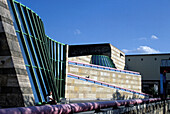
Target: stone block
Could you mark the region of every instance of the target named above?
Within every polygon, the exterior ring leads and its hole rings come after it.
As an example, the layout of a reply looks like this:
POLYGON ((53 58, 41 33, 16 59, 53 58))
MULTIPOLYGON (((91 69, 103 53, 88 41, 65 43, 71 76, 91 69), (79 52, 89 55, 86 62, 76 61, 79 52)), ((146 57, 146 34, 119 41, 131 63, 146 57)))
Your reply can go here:
POLYGON ((13 68, 0 68, 0 74, 16 74, 15 69, 13 68))
POLYGON ((78 74, 79 70, 79 69, 74 67, 70 67, 70 70, 68 71, 73 72, 77 72, 78 74))
POLYGON ((16 34, 14 27, 14 26, 4 22, 0 22, 0 32, 6 32, 13 35, 17 35, 16 34))
POLYGON ((0 68, 13 68, 13 62, 11 56, 0 56, 0 68), (3 60, 3 64, 2 62, 3 60))
POLYGON ((7 4, 7 0, 0 0, 0 6, 7 8, 8 8, 7 4))
POLYGON ((7 106, 11 107, 9 106, 14 106, 12 107, 16 106, 15 107, 21 106, 19 107, 23 106, 24 107, 23 99, 22 95, 16 94, 7 94, 7 100, 6 98, 7 106))
POLYGON ((7 85, 7 81, 8 79, 7 75, 0 75, 0 86, 4 86, 7 85))
POLYGON ((7 84, 8 87, 19 87, 19 83, 18 82, 17 77, 8 77, 7 84))
POLYGON ((34 106, 35 104, 34 98, 33 94, 29 93, 31 94, 22 94, 24 102, 24 104, 26 107, 30 106, 34 106))
POLYGON ((21 52, 20 46, 19 43, 20 42, 14 41, 12 39, 8 39, 8 44, 11 51, 21 52))
POLYGON ((16 68, 15 70, 17 74, 24 75, 28 76, 27 75, 27 70, 26 69, 16 68))
POLYGON ((24 61, 24 59, 19 57, 13 57, 13 61, 15 68, 26 69, 24 61))
POLYGON ((31 87, 21 87, 21 92, 24 94, 33 94, 32 89, 31 87))
POLYGON ((7 94, 18 93, 16 94, 21 93, 21 91, 19 87, 13 87, 1 86, 0 89, 1 87, 0 91, 1 89, 1 94, 7 94))

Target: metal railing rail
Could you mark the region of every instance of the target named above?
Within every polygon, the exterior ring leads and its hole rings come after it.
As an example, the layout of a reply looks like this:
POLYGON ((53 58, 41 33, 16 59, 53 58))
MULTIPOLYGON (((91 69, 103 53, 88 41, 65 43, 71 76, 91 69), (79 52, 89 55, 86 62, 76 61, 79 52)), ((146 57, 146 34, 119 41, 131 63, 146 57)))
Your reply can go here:
POLYGON ((84 81, 87 81, 95 84, 99 84, 99 85, 108 87, 120 90, 128 92, 135 94, 137 94, 145 96, 152 97, 151 95, 144 93, 143 93, 136 91, 124 88, 111 84, 106 83, 101 81, 98 81, 91 79, 80 76, 73 74, 69 73, 68 72, 67 77, 71 78, 80 79, 84 81))
POLYGON ((98 65, 90 64, 78 62, 72 61, 68 61, 68 64, 76 65, 81 66, 94 68, 106 70, 118 72, 132 74, 137 75, 141 75, 140 74, 139 72, 135 72, 126 70, 122 70, 109 67, 106 67, 98 65))

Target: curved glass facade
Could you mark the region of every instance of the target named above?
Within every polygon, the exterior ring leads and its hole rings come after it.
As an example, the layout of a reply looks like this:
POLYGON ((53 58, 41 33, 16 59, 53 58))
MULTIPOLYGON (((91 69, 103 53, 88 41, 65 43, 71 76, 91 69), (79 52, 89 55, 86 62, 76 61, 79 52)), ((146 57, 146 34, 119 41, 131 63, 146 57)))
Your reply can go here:
POLYGON ((109 67, 115 68, 115 65, 114 65, 112 60, 107 56, 101 55, 92 55, 91 62, 91 64, 99 65, 109 67))
POLYGON ((30 9, 22 4, 17 2, 17 1, 12 0, 8 0, 8 3, 9 7, 12 17, 17 36, 20 46, 28 74, 36 103, 41 102, 45 102, 46 100, 46 96, 51 90, 53 93, 53 97, 58 101, 61 97, 65 97, 65 79, 66 71, 65 73, 66 65, 66 45, 58 42, 52 39, 45 34, 44 26, 42 21, 40 17, 34 12, 30 9))

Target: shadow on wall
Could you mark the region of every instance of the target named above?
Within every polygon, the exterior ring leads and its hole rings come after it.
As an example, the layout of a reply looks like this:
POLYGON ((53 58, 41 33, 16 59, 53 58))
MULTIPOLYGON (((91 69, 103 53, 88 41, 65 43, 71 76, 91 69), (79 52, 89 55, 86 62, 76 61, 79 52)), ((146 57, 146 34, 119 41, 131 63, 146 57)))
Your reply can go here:
POLYGON ((126 96, 122 94, 121 94, 117 89, 115 93, 113 93, 112 97, 113 95, 112 100, 121 100, 134 99, 139 98, 138 95, 133 94, 132 97, 128 96, 129 95, 126 96))

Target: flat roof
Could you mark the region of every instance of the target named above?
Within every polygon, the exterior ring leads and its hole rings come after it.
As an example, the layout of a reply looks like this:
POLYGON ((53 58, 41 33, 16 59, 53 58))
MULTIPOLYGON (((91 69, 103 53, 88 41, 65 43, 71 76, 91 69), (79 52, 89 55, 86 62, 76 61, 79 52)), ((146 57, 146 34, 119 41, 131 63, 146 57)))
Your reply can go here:
POLYGON ((157 53, 155 54, 139 54, 127 55, 124 56, 157 56, 166 55, 170 55, 170 53, 157 53))

